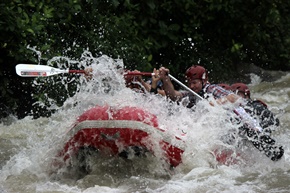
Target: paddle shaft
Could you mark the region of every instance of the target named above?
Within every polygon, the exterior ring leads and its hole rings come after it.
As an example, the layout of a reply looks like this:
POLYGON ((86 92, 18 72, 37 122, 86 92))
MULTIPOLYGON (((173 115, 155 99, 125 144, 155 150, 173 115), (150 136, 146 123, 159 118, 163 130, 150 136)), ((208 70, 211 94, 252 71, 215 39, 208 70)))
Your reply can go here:
POLYGON ((79 74, 85 73, 85 70, 69 70, 68 74, 69 73, 81 73, 79 74))
POLYGON ((124 75, 137 76, 141 75, 142 76, 153 76, 154 74, 155 73, 145 72, 128 72, 124 73, 124 75))

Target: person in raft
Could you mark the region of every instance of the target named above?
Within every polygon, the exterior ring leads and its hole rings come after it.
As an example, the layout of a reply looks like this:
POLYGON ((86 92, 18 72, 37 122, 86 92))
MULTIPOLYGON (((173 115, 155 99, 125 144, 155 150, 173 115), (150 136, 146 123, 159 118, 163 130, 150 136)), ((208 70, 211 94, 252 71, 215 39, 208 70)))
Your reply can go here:
MULTIPOLYGON (((125 78, 125 83, 126 87, 127 87, 138 93, 144 93, 149 92, 150 88, 150 85, 146 82, 143 79, 141 75, 129 75, 125 73, 130 72, 132 71, 126 70, 125 69, 124 80, 125 78)), ((135 70, 131 72, 139 72, 141 71, 135 70)))
MULTIPOLYGON (((205 68, 198 65, 194 65, 186 70, 185 75, 187 80, 187 84, 189 88, 203 98, 207 99, 211 94, 216 100, 217 104, 224 104, 228 102, 235 103, 239 100, 244 101, 241 97, 229 90, 226 90, 220 86, 213 84, 208 83, 208 74, 205 68)), ((283 147, 275 145, 275 141, 268 134, 264 134, 263 130, 259 124, 240 106, 236 108, 235 107, 234 111, 239 117, 247 129, 245 133, 249 136, 248 138, 257 149, 265 153, 267 157, 274 161, 280 160, 284 153, 283 147)), ((186 107, 191 107, 197 103, 199 99, 196 95, 188 91, 179 91, 175 90, 173 85, 168 75, 170 71, 166 67, 161 67, 156 75, 163 83, 163 88, 167 97, 174 101, 180 101, 184 98, 188 96, 189 102, 186 107)))
POLYGON ((244 107, 247 113, 248 113, 252 116, 258 119, 261 127, 262 127, 264 132, 268 132, 270 135, 273 130, 280 125, 280 121, 279 120, 268 108, 267 103, 266 105, 263 101, 256 99, 252 99, 250 90, 246 84, 239 82, 231 85, 231 90, 238 95, 246 100, 247 103, 244 107))
MULTIPOLYGON (((147 81, 144 81, 142 77, 142 75, 124 75, 126 86, 126 87, 130 88, 136 92, 141 93, 147 93, 158 94, 162 96, 165 96, 165 93, 162 87, 163 87, 163 84, 161 80, 160 81, 156 75, 158 72, 159 71, 154 68, 153 74, 151 78, 147 81)), ((139 72, 141 71, 135 70, 132 72, 139 72)), ((127 71, 125 72, 129 72, 131 71, 127 71)))
MULTIPOLYGON (((193 91, 203 98, 207 98, 211 95, 216 99, 218 99, 217 103, 222 104, 228 101, 233 103, 237 101, 240 97, 234 94, 232 91, 224 89, 218 85, 208 83, 208 73, 204 67, 198 65, 194 65, 187 69, 185 73, 186 78, 188 87, 193 91)), ((164 67, 161 67, 158 74, 163 83, 163 88, 166 94, 171 100, 175 101, 179 101, 184 98, 188 96, 189 102, 186 107, 190 108, 198 102, 199 98, 195 95, 188 91, 179 91, 175 90, 173 85, 168 75, 170 70, 164 67)))

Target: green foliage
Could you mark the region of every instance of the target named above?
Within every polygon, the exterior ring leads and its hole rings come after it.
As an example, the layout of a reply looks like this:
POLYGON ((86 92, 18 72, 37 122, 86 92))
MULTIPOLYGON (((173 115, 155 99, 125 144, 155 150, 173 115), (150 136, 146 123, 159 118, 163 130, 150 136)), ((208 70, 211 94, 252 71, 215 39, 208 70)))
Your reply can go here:
MULTIPOLYGON (((19 88, 27 90, 27 99, 34 88, 29 88, 29 83, 23 88, 20 82, 30 82, 30 79, 23 80, 18 77, 12 80, 15 63, 41 63, 46 64, 47 60, 55 56, 64 56, 79 58, 84 49, 88 49, 96 55, 105 54, 114 58, 122 58, 128 68, 151 72, 153 67, 167 66, 173 74, 182 80, 184 71, 193 64, 199 63, 211 70, 211 80, 216 81, 224 81, 235 76, 236 67, 242 63, 248 64, 253 63, 267 69, 290 70, 289 58, 290 38, 290 1, 282 2, 278 0, 252 1, 204 0, 193 1, 189 0, 145 0, 141 1, 133 0, 64 0, 3 0, 0 4, 0 50, 4 55, 0 60, 1 67, 0 71, 3 75, 0 80, 1 86, 2 98, 12 110, 19 111, 19 100, 14 94, 23 91, 19 88), (15 89, 6 89, 7 83, 13 83, 15 89), (27 46, 35 48, 41 55, 30 50, 27 46)), ((51 97, 56 98, 57 104, 61 105, 63 99, 58 99, 57 95, 50 91, 51 97)), ((36 101, 44 97, 40 96, 34 96, 36 101)), ((70 95, 63 93, 66 97, 70 95)))

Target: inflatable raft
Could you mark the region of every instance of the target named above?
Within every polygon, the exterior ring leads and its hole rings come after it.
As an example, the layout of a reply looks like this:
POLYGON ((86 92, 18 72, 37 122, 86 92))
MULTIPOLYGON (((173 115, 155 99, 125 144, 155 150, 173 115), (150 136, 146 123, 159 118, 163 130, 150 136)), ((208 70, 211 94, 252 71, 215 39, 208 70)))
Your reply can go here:
MULTIPOLYGON (((170 166, 175 167, 182 163, 182 157, 185 147, 185 143, 181 138, 183 137, 174 136, 165 130, 159 128, 158 122, 156 116, 139 108, 133 107, 114 108, 107 106, 97 106, 88 110, 78 117, 77 121, 68 132, 69 140, 65 143, 64 147, 58 156, 62 158, 66 164, 72 157, 77 157, 80 151, 86 149, 95 150, 98 152, 111 156, 119 156, 127 159, 130 152, 138 156, 142 155, 148 152, 159 157, 167 162, 170 166)), ((226 164, 231 161, 229 152, 223 152, 215 150, 213 154, 219 163, 226 164)))
POLYGON ((65 161, 78 154, 78 151, 85 148, 94 149, 105 154, 115 156, 120 156, 126 158, 128 157, 128 153, 134 151, 135 155, 139 155, 145 152, 149 152, 160 155, 162 159, 166 160, 171 166, 175 167, 182 162, 182 154, 184 151, 184 142, 180 138, 167 135, 166 132, 158 127, 157 117, 139 108, 133 107, 114 108, 107 106, 97 106, 90 109, 83 113, 77 120, 73 127, 68 131, 68 135, 71 137, 66 143, 60 154, 65 161))

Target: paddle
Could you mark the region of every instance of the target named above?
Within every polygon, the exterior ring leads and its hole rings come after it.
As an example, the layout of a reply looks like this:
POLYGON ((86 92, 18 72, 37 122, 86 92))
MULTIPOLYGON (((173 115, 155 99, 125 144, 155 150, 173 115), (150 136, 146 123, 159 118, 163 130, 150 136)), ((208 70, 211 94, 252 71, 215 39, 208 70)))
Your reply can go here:
MULTIPOLYGON (((270 157, 272 161, 276 161, 280 159, 283 155, 284 154, 284 150, 282 146, 279 146, 275 145, 275 140, 273 139, 268 135, 266 135, 262 133, 263 129, 256 120, 247 113, 244 108, 240 107, 234 109, 234 113, 239 116, 240 119, 243 123, 249 130, 247 132, 248 140, 252 142, 252 143, 259 151, 263 151, 267 157, 270 157)), ((169 77, 176 82, 185 89, 193 94, 200 99, 202 100, 205 98, 203 98, 195 92, 182 83, 172 76, 172 75, 168 74, 169 77)))
POLYGON ((85 71, 83 70, 78 70, 60 69, 49 66, 44 65, 26 64, 19 64, 17 65, 16 66, 16 72, 19 76, 26 77, 43 77, 55 75, 59 74, 70 73, 85 73, 85 71))
MULTIPOLYGON (((24 77, 44 77, 56 75, 60 74, 71 73, 77 73, 84 74, 87 72, 84 70, 79 70, 61 69, 55 68, 50 66, 33 64, 20 64, 16 65, 16 72, 19 76, 24 77)), ((139 75, 146 76, 150 76, 154 75, 154 73, 146 72, 127 72, 123 75, 137 76, 139 75)))

